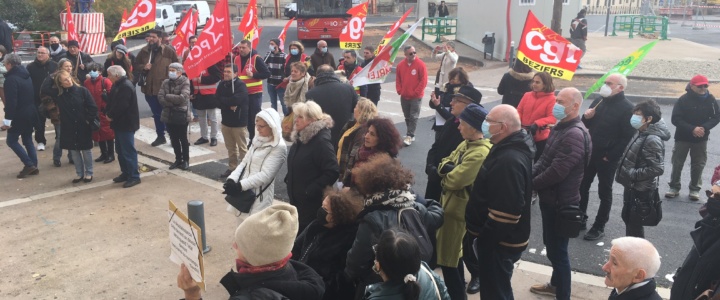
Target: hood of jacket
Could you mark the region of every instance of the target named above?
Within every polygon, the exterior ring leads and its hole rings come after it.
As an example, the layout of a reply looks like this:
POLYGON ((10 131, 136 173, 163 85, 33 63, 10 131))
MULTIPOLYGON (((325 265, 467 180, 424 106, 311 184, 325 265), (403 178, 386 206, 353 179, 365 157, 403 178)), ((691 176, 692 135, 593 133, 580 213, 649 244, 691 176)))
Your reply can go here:
POLYGON ((10 76, 17 76, 21 78, 22 79, 26 79, 30 78, 30 74, 27 70, 25 66, 19 65, 20 66, 15 66, 5 74, 6 78, 10 76))
MULTIPOLYGON (((275 109, 267 108, 259 112, 256 117, 264 120, 272 130, 273 140, 269 142, 269 146, 274 147, 278 145, 282 139, 281 119, 278 113, 275 109)), ((259 136, 256 126, 256 132, 255 137, 253 143, 259 145, 260 141, 256 141, 259 136)))
POLYGON ((519 73, 512 69, 511 68, 508 72, 512 77, 520 81, 523 81, 532 80, 532 79, 535 74, 534 72, 526 73, 519 73))
POLYGON ((330 116, 324 113, 320 120, 315 121, 311 123, 299 132, 294 128, 292 135, 292 141, 296 143, 298 141, 304 144, 306 144, 322 130, 326 128, 330 129, 334 126, 334 122, 330 116))
POLYGON ((645 132, 649 135, 655 135, 659 137, 664 141, 668 141, 671 137, 671 134, 664 119, 659 119, 661 120, 656 123, 652 124, 650 124, 645 132))

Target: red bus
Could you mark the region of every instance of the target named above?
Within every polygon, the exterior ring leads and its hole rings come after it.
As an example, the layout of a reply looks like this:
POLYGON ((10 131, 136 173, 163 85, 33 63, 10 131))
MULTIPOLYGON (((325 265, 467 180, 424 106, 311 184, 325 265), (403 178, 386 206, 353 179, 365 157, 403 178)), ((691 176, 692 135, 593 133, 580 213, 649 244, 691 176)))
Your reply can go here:
POLYGON ((300 41, 309 40, 318 40, 322 39, 327 40, 338 40, 341 32, 348 22, 351 16, 346 13, 352 6, 352 0, 297 0, 297 20, 298 38, 300 41))

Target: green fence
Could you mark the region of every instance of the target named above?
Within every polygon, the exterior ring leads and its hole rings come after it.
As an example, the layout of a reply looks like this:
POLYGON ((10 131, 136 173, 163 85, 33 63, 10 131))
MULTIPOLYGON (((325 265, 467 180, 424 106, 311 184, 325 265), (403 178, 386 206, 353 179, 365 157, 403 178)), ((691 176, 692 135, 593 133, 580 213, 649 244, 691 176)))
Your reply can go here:
POLYGON ((427 17, 423 19, 422 30, 422 39, 424 40, 426 34, 432 36, 436 36, 435 43, 441 43, 441 36, 452 35, 456 35, 457 25, 457 18, 449 18, 445 17, 441 18, 429 18, 427 17))
POLYGON ((618 15, 614 17, 613 24, 612 36, 617 36, 617 32, 629 32, 629 38, 634 38, 634 35, 639 34, 652 34, 659 33, 660 40, 668 40, 668 26, 669 22, 667 17, 632 15, 618 15))

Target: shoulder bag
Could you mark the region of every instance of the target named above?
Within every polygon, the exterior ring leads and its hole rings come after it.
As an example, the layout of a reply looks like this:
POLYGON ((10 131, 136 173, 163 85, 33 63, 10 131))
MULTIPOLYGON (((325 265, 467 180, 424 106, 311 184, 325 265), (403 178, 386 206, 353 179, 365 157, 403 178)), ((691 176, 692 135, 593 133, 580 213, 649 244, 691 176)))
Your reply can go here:
MULTIPOLYGON (((247 189, 249 190, 242 191, 236 195, 226 195, 225 200, 231 205, 239 211, 243 213, 249 213, 255 201, 258 197, 255 193, 253 189, 247 189)), ((260 191, 259 195, 262 195, 267 188, 274 182, 274 178, 271 182, 260 191)), ((247 165, 242 171, 238 179, 238 183, 242 178, 244 173, 247 168, 247 165)), ((266 156, 261 164, 261 169, 265 159, 268 156, 266 156)))

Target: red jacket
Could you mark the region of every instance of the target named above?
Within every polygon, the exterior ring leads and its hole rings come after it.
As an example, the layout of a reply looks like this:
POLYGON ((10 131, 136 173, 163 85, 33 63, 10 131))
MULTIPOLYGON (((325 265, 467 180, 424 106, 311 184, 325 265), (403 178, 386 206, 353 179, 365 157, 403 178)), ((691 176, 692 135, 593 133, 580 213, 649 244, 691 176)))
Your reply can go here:
POLYGON ((538 129, 534 137, 534 141, 543 141, 548 139, 550 131, 547 125, 556 123, 557 121, 552 113, 554 105, 556 101, 556 97, 554 93, 536 92, 531 91, 524 94, 517 108, 519 114, 521 119, 521 123, 523 127, 529 127, 533 124, 537 124, 538 129))
POLYGON ((107 104, 102 98, 102 90, 105 89, 109 96, 112 85, 112 82, 108 79, 99 75, 95 81, 89 78, 85 80, 84 85, 89 91, 93 98, 97 106, 100 123, 100 129, 92 133, 92 139, 98 142, 112 140, 115 138, 114 132, 110 127, 110 122, 104 114, 107 104))
POLYGON ((428 78, 426 64, 420 59, 416 57, 412 64, 408 65, 407 59, 404 59, 397 64, 396 71, 396 90, 403 100, 418 99, 422 98, 424 96, 424 92, 427 85, 428 78))

